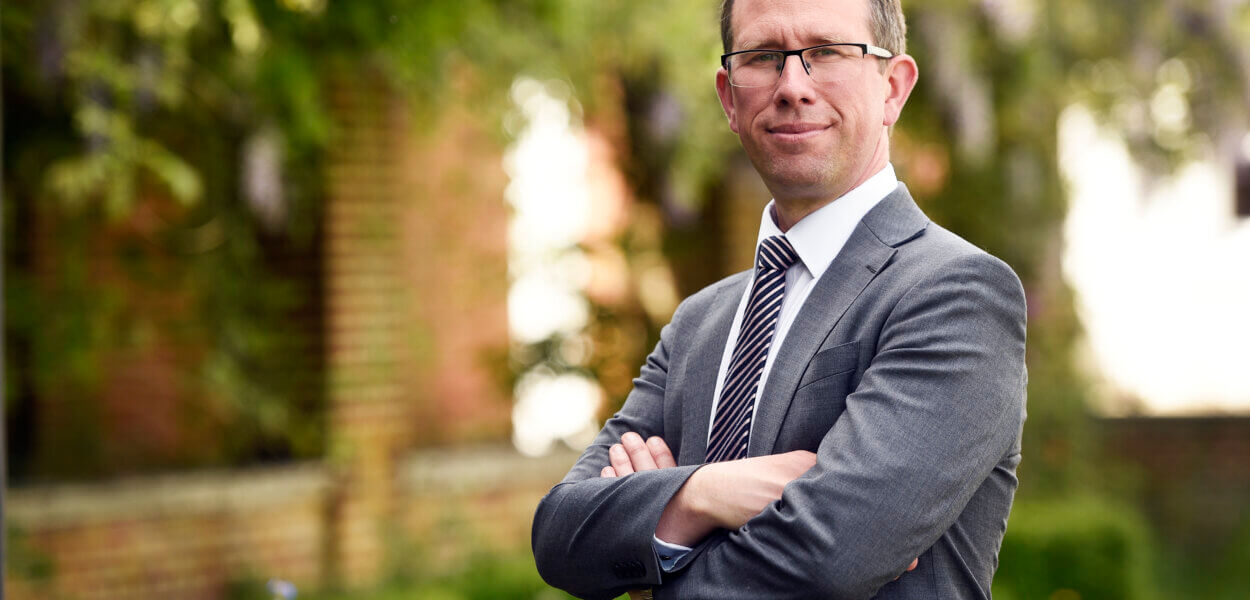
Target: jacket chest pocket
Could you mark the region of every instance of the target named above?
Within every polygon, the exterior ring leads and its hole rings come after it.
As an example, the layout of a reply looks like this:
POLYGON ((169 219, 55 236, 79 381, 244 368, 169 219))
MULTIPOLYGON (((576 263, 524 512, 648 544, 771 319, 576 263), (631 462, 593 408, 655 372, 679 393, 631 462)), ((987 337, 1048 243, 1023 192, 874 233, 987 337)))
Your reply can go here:
POLYGON ((773 451, 782 452, 800 449, 815 451, 826 434, 844 410, 846 397, 851 391, 859 360, 859 345, 857 340, 822 350, 814 356, 796 391, 773 451))

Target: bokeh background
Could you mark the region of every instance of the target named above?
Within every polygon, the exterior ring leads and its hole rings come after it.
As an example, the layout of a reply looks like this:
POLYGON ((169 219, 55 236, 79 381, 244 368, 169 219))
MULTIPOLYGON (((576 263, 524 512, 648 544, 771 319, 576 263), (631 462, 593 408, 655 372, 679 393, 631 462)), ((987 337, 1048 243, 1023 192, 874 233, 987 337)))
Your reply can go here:
MULTIPOLYGON (((3 351, 6 445, 5 586, 11 598, 290 598, 270 580, 292 583, 302 598, 562 598, 538 579, 527 544, 532 509, 630 389, 630 381, 681 297, 748 265, 765 191, 725 124, 712 84, 719 53, 716 0, 6 0, 0 10, 3 74, 3 351)), ((1001 554, 995 597, 1061 599, 1250 598, 1250 3, 1245 0, 931 0, 904 2, 922 78, 893 136, 893 162, 929 217, 1009 262, 1022 277, 1029 299, 1029 411, 1019 493, 1001 554)))

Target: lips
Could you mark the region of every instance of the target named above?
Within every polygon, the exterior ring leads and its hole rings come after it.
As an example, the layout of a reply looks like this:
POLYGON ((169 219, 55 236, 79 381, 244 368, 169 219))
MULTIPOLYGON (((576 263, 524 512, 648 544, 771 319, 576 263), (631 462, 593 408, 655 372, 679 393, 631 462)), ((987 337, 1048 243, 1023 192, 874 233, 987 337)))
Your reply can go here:
POLYGON ((821 131, 827 128, 829 124, 801 122, 796 123, 784 123, 765 128, 770 133, 778 134, 797 135, 821 131))
POLYGON ((794 122, 792 123, 781 123, 764 128, 775 142, 788 146, 792 146, 796 149, 806 146, 807 141, 820 135, 831 126, 826 123, 802 122, 794 122))

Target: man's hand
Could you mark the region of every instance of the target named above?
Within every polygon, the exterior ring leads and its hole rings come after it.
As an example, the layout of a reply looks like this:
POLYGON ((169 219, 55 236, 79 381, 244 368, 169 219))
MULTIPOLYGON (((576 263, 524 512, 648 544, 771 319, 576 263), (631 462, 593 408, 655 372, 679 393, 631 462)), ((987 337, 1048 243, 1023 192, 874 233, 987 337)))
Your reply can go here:
POLYGON ((716 528, 737 529, 757 515, 773 502, 780 499, 785 486, 815 465, 816 454, 800 450, 786 453, 708 464, 695 472, 667 505, 657 526, 656 536, 668 542, 691 547, 716 528))
MULTIPOLYGON (((656 536, 663 540, 682 545, 692 545, 717 528, 736 529, 780 498, 785 485, 814 466, 816 455, 805 450, 788 453, 709 464, 695 472, 666 508, 657 527, 656 536)), ((641 471, 672 467, 676 465, 673 455, 662 438, 654 436, 645 441, 635 432, 626 432, 620 442, 609 449, 610 464, 601 470, 601 477, 618 477, 641 471)))
MULTIPOLYGON (((918 558, 915 558, 910 564, 906 570, 908 572, 913 571, 918 565, 918 558)), ((901 576, 895 576, 894 580, 898 580, 901 576)))
POLYGON ((627 432, 622 436, 620 444, 613 445, 609 450, 610 465, 601 470, 601 477, 618 477, 640 471, 677 466, 671 451, 661 437, 654 436, 644 442, 639 433, 627 432))

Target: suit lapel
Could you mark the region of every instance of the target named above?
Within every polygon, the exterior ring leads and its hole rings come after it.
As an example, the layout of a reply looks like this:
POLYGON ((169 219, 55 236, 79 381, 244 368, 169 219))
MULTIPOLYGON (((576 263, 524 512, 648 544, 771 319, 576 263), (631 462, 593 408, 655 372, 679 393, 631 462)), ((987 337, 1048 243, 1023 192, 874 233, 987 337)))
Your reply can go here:
POLYGON ((724 286, 719 290, 710 310, 701 320, 693 338, 692 349, 687 355, 685 371, 688 375, 681 390, 682 424, 681 444, 678 460, 681 465, 703 464, 705 457, 711 412, 717 378, 723 353, 737 308, 751 275, 749 271, 738 276, 739 280, 724 286))
POLYGON ((894 249, 879 242, 860 224, 843 249, 819 280, 797 315, 774 361, 756 410, 748 451, 749 456, 770 455, 802 375, 818 348, 841 316, 894 253, 894 249))
POLYGON ((886 267, 896 251, 896 247, 920 234, 928 221, 912 200, 905 187, 900 184, 896 191, 881 201, 860 222, 845 245, 818 281, 797 315, 775 359, 756 409, 748 450, 748 456, 770 455, 802 376, 819 347, 852 303, 875 277, 886 267))

